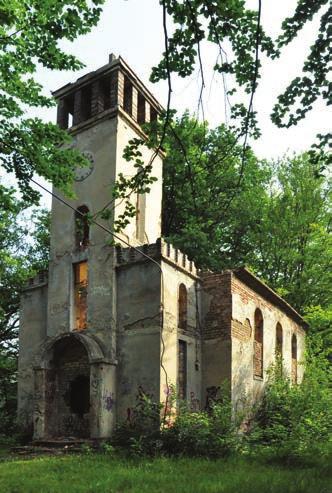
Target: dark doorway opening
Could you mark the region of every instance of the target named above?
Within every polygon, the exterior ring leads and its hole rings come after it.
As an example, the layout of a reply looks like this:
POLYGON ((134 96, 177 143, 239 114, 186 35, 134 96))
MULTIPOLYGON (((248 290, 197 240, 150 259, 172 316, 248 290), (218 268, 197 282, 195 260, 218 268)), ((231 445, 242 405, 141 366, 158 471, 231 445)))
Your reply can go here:
POLYGON ((78 375, 70 384, 70 403, 69 401, 71 411, 76 414, 82 419, 85 414, 89 412, 90 404, 90 398, 89 377, 82 375, 78 375))

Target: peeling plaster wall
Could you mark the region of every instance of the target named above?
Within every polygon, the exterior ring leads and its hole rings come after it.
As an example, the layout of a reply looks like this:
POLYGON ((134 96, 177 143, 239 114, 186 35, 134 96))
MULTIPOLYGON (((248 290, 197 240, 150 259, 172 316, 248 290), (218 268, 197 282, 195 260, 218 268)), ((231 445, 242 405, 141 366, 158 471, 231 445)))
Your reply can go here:
POLYGON ((46 337, 47 294, 47 285, 43 285, 26 290, 22 293, 21 300, 20 319, 19 342, 18 381, 18 418, 23 428, 27 430, 32 427, 34 400, 34 377, 33 370, 34 362, 40 346, 46 337))
POLYGON ((122 266, 117 269, 117 311, 118 317, 117 336, 118 340, 117 347, 118 368, 117 385, 117 415, 119 423, 131 417, 137 401, 137 395, 141 389, 158 401, 160 384, 160 272, 157 266, 150 262, 145 261, 122 266))
MULTIPOLYGON (((51 250, 49 274, 48 336, 55 336, 61 333, 71 331, 74 327, 73 304, 73 263, 88 259, 88 330, 104 340, 111 354, 115 341, 111 336, 114 325, 114 282, 112 282, 114 265, 113 258, 113 249, 107 243, 109 235, 99 227, 91 224, 89 246, 85 251, 79 252, 75 246, 75 215, 73 211, 53 198, 52 207, 51 236, 51 250)), ((75 207, 85 204, 93 214, 100 210, 111 200, 111 187, 114 182, 116 159, 117 118, 103 121, 96 126, 83 130, 74 137, 74 145, 82 151, 89 151, 94 157, 94 171, 84 180, 75 184, 74 190, 77 197, 71 204, 75 207)), ((105 226, 110 226, 104 221, 105 226)))
MULTIPOLYGON (((153 168, 151 175, 157 178, 157 181, 150 185, 150 192, 146 195, 145 218, 145 243, 154 243, 161 235, 161 208, 162 186, 162 159, 158 154, 154 159, 152 164, 153 168)), ((129 141, 134 138, 140 137, 130 124, 126 122, 123 118, 119 118, 118 123, 117 146, 117 175, 122 172, 125 177, 133 176, 137 171, 133 162, 127 162, 123 157, 123 152, 129 141)), ((141 244, 136 237, 136 219, 134 216, 128 226, 124 229, 123 236, 132 245, 141 244)), ((141 159, 148 164, 155 153, 144 146, 140 149, 142 153, 141 159)), ((116 219, 124 210, 124 204, 119 201, 115 210, 116 219)), ((131 198, 133 206, 136 206, 136 194, 134 192, 131 198)))
POLYGON ((297 336, 298 348, 298 381, 302 381, 303 373, 303 366, 301 362, 304 357, 305 334, 303 329, 281 310, 260 296, 233 275, 232 280, 232 389, 234 405, 241 407, 247 399, 251 402, 260 396, 267 378, 267 370, 275 361, 276 328, 277 322, 281 324, 283 331, 283 364, 284 370, 290 377, 291 367, 291 339, 294 332, 297 336), (253 350, 254 328, 254 315, 257 307, 261 310, 264 322, 263 333, 263 379, 253 378, 253 350), (250 322, 250 328, 244 324, 247 318, 250 322))
MULTIPOLYGON (((163 360, 164 366, 167 372, 168 384, 178 385, 178 340, 180 339, 186 342, 187 346, 187 401, 191 410, 197 410, 201 408, 201 348, 198 318, 201 312, 201 308, 199 292, 199 283, 198 279, 181 269, 162 261, 163 276, 164 282, 164 324, 163 337, 165 345, 165 350, 163 360), (187 288, 187 329, 183 330, 178 327, 178 307, 179 287, 182 282, 187 288)), ((164 371, 161 371, 160 402, 164 402, 166 397, 167 391, 166 376, 164 371)))

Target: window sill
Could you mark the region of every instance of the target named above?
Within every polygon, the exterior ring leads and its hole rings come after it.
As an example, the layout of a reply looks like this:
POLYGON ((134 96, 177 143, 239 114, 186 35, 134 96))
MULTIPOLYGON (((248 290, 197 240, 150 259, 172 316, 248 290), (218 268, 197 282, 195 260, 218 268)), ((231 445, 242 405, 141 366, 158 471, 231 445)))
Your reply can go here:
POLYGON ((264 378, 262 377, 257 376, 253 376, 253 379, 259 381, 263 382, 264 380, 264 378))

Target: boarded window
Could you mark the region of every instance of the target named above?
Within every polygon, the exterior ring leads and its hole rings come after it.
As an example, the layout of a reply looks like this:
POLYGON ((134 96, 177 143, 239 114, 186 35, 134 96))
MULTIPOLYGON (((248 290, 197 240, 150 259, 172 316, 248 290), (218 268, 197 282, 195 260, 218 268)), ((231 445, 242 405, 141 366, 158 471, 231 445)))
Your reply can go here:
POLYGON ((187 290, 184 284, 180 284, 179 288, 178 307, 178 327, 181 329, 185 330, 187 327, 187 290))
POLYGON ((145 239, 145 219, 146 201, 146 197, 145 193, 142 194, 138 193, 137 195, 136 208, 136 237, 139 241, 143 243, 145 239))
POLYGON ((258 309, 256 309, 255 314, 255 324, 254 337, 253 358, 254 376, 256 377, 263 378, 263 319, 262 312, 258 309))
POLYGON ((86 328, 87 324, 87 299, 88 277, 88 264, 85 260, 85 262, 81 262, 74 265, 74 306, 75 328, 77 330, 82 330, 86 328))
POLYGON ((292 357, 291 374, 292 383, 297 383, 297 339, 295 334, 293 334, 291 342, 291 353, 292 357))
POLYGON ((282 357, 283 336, 283 334, 282 327, 280 323, 277 323, 276 330, 276 356, 278 357, 282 357))
POLYGON ((187 345, 185 341, 179 339, 178 344, 178 396, 180 400, 185 400, 187 395, 187 345))
POLYGON ((89 210, 85 205, 78 207, 78 208, 75 214, 75 234, 76 248, 83 250, 88 246, 89 240, 89 222, 88 218, 89 210))

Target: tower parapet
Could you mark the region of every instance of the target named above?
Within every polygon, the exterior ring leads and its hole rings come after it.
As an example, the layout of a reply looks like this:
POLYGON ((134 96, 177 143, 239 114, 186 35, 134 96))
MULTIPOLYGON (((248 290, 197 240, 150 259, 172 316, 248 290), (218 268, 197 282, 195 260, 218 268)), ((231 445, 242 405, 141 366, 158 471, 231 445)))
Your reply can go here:
POLYGON ((171 264, 193 276, 198 277, 199 272, 194 262, 189 259, 181 250, 168 243, 164 239, 160 238, 154 244, 145 244, 136 248, 117 246, 117 254, 116 258, 118 267, 138 262, 147 261, 145 254, 157 261, 161 260, 161 259, 171 264))
POLYGON ((109 63, 96 70, 85 75, 73 83, 68 84, 53 92, 54 97, 58 100, 57 123, 62 129, 70 129, 71 133, 75 133, 76 129, 87 126, 94 123, 96 119, 110 118, 120 112, 139 126, 156 119, 163 109, 156 99, 120 56, 118 58, 113 53, 109 57, 109 63))

